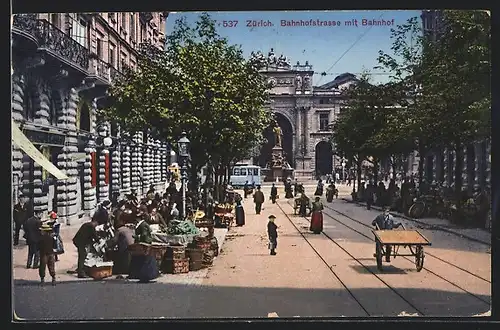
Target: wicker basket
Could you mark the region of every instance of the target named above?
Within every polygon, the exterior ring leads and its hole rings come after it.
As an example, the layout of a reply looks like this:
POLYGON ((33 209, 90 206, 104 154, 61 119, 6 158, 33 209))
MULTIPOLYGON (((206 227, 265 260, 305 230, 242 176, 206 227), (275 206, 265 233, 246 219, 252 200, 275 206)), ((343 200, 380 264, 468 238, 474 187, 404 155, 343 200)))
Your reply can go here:
POLYGON ((183 259, 164 259, 162 266, 163 273, 172 274, 189 273, 189 259, 185 258, 183 259))
POLYGON ((142 255, 142 256, 146 255, 150 255, 150 253, 151 245, 143 243, 134 243, 128 247, 128 249, 131 255, 142 255))
POLYGON ((172 259, 182 259, 186 258, 186 250, 184 246, 168 246, 166 249, 165 258, 172 259))
POLYGON ((101 280, 112 276, 113 265, 107 265, 106 266, 102 266, 96 267, 97 266, 91 267, 86 267, 86 272, 89 276, 95 280, 101 280))

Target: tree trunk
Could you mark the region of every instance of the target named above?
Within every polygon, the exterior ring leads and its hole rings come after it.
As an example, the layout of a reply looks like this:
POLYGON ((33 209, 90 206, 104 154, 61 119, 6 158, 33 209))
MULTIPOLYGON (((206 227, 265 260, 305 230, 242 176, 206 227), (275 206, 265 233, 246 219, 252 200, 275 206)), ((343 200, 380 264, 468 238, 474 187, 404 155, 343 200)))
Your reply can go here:
POLYGON ((358 192, 361 186, 361 180, 362 168, 362 164, 361 157, 358 156, 358 159, 356 161, 356 174, 357 178, 356 178, 358 186, 358 192))
POLYGON ((457 197, 461 195, 462 188, 463 184, 462 176, 464 157, 462 145, 458 140, 455 144, 455 150, 456 158, 454 172, 454 176, 455 194, 457 197))
POLYGON ((189 175, 188 179, 189 181, 187 187, 188 191, 190 191, 197 194, 200 183, 200 179, 198 175, 201 169, 201 165, 191 164, 187 171, 188 175, 189 175))
POLYGON ((391 164, 393 174, 393 178, 395 181, 397 172, 399 166, 399 162, 397 157, 396 156, 392 156, 391 159, 392 159, 391 164))
POLYGON ((374 159, 373 162, 373 171, 374 171, 373 175, 374 185, 378 185, 379 173, 380 166, 379 161, 378 159, 374 159))
POLYGON ((419 147, 418 153, 419 153, 418 175, 419 190, 421 186, 421 182, 423 181, 424 161, 425 162, 426 151, 424 147, 419 147))

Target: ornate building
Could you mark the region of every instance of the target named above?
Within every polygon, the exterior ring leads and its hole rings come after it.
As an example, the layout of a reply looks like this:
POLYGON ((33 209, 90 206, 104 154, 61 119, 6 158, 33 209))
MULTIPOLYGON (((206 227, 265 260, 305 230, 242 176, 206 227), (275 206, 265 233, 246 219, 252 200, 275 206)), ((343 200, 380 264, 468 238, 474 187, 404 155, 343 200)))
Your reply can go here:
MULTIPOLYGON (((283 133, 283 148, 285 152, 287 161, 295 170, 295 176, 301 176, 310 177, 314 174, 320 175, 331 174, 333 170, 342 171, 341 160, 333 152, 333 147, 330 141, 331 134, 330 123, 334 121, 339 114, 342 100, 341 90, 356 80, 354 75, 347 73, 338 76, 333 81, 318 87, 312 86, 313 68, 309 63, 291 65, 288 59, 282 55, 277 57, 272 48, 267 56, 259 52, 252 54, 251 59, 259 63, 262 73, 267 76, 272 88, 269 108, 273 113, 283 133)), ((269 163, 271 156, 272 143, 270 142, 262 147, 259 158, 253 162, 263 167, 269 163)), ((268 129, 265 134, 269 135, 273 133, 268 129)), ((267 140, 273 141, 272 137, 267 140)))
POLYGON ((55 165, 67 175, 70 179, 57 181, 43 168, 14 145, 12 155, 13 187, 14 203, 21 192, 33 202, 35 210, 42 211, 55 210, 61 218, 70 221, 93 211, 98 202, 134 188, 140 192, 148 189, 151 184, 160 186, 166 181, 167 145, 161 141, 151 139, 146 132, 135 133, 131 136, 112 123, 102 122, 96 112, 105 99, 107 88, 119 77, 126 66, 134 68, 137 62, 137 49, 141 43, 151 43, 160 48, 164 48, 165 21, 169 13, 130 12, 126 13, 51 14, 20 14, 12 17, 12 119, 36 147, 55 165), (103 137, 112 137, 112 146, 103 143, 103 137))

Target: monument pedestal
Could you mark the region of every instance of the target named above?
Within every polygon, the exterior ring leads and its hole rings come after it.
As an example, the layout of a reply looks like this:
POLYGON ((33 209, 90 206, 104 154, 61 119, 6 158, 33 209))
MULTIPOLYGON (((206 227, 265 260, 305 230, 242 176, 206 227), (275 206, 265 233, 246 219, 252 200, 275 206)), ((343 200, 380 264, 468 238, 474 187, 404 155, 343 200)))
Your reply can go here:
POLYGON ((273 181, 273 182, 281 180, 283 176, 284 154, 283 148, 279 146, 274 146, 272 150, 272 160, 270 166, 271 170, 269 174, 269 176, 266 181, 273 181))

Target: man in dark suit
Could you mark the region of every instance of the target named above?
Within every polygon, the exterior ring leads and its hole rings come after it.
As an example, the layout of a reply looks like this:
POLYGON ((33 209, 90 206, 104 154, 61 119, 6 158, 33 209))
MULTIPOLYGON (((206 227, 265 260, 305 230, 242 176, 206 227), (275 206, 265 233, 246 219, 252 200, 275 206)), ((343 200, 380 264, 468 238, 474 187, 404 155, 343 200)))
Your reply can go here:
POLYGON ((14 206, 13 210, 14 230, 15 230, 14 235, 14 246, 17 246, 19 243, 19 237, 21 228, 23 228, 26 222, 30 215, 29 213, 28 204, 25 199, 21 194, 19 197, 19 202, 14 206))
POLYGON ((255 210, 257 215, 259 215, 261 211, 262 205, 265 199, 265 198, 260 186, 257 186, 257 191, 255 192, 253 197, 255 205, 255 210))
POLYGON ((26 240, 28 247, 28 253, 27 268, 38 268, 40 260, 39 247, 38 245, 40 241, 41 237, 40 228, 42 224, 41 219, 41 212, 37 212, 37 213, 28 219, 25 224, 24 228, 26 236, 26 240))
POLYGON ((98 224, 94 218, 92 221, 84 223, 80 228, 73 238, 73 243, 77 248, 78 254, 77 269, 77 273, 79 278, 85 278, 84 266, 87 255, 86 247, 92 244, 97 240, 97 236, 95 228, 98 224))

